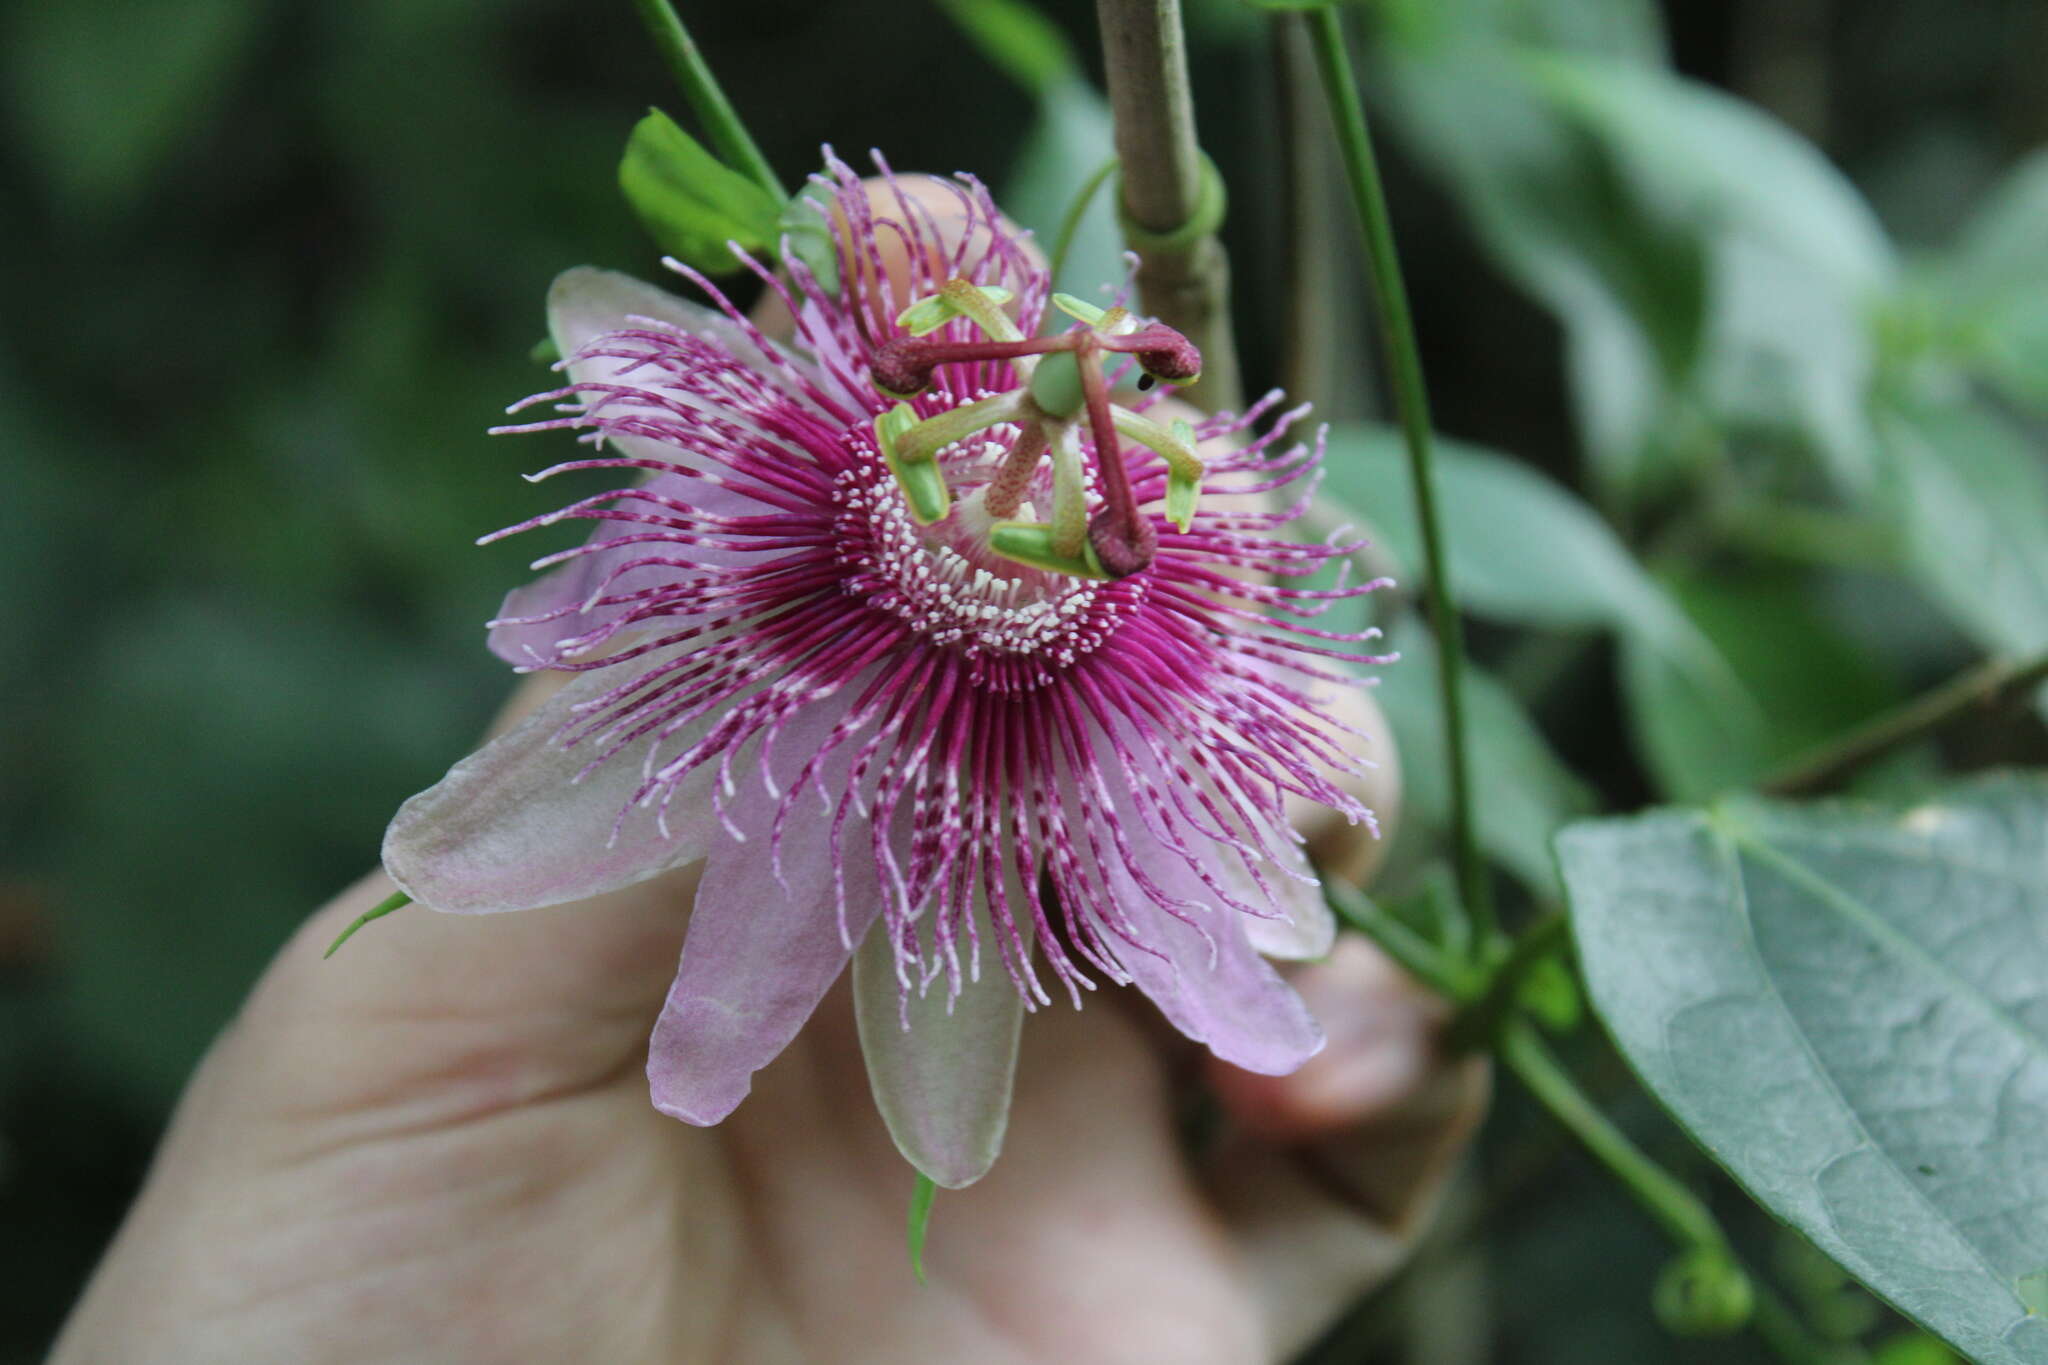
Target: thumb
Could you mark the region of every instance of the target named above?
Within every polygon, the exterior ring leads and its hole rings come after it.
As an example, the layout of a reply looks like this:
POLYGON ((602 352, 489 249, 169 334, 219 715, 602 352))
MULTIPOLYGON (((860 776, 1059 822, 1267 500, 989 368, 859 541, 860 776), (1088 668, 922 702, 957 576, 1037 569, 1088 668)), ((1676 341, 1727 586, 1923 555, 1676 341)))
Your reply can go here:
MULTIPOLYGON (((696 864, 580 903, 500 915, 454 915, 410 906, 357 932, 331 959, 323 955, 345 928, 395 890, 382 871, 368 875, 310 918, 274 960, 218 1049, 234 1058, 221 1081, 279 1112, 331 1113, 383 1108, 405 1111, 409 1122, 450 1120, 637 1073, 648 1033, 675 970, 699 871, 696 864)), ((492 728, 496 734, 538 705, 563 679, 539 674, 519 688, 492 728)))

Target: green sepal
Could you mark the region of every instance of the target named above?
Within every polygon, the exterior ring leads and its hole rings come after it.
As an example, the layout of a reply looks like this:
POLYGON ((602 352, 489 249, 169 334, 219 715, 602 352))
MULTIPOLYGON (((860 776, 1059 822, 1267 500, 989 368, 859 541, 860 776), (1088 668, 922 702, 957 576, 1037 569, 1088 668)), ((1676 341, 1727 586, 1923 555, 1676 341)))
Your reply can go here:
POLYGON ((1077 357, 1070 351, 1056 351, 1042 357, 1033 372, 1029 384, 1030 396, 1044 412, 1059 418, 1072 418, 1082 411, 1085 402, 1077 357))
MULTIPOLYGON (((918 301, 902 312, 895 321, 913 336, 924 336, 939 329, 954 319, 968 314, 942 293, 918 301)), ((975 290, 993 306, 1001 307, 1013 297, 1012 291, 999 286, 972 286, 975 290)))
POLYGON ((774 247, 779 237, 784 204, 753 180, 725 166, 664 113, 655 108, 634 127, 618 170, 619 185, 634 212, 661 250, 706 273, 732 273, 740 268, 727 244, 732 242, 753 253, 774 247))
POLYGON ((886 464, 904 495, 913 519, 921 525, 932 524, 945 516, 951 504, 951 494, 936 460, 930 457, 904 459, 898 451, 902 437, 918 425, 917 415, 908 403, 900 403, 875 419, 875 430, 878 444, 886 464))
POLYGON ((367 924, 392 913, 413 902, 407 893, 401 891, 394 893, 352 921, 323 953, 323 959, 330 957, 346 943, 356 932, 367 924))
POLYGON ((927 1283, 923 1262, 923 1253, 926 1242, 931 1212, 938 1186, 931 1178, 920 1171, 917 1175, 907 1219, 907 1246, 913 1272, 920 1286, 927 1283))
POLYGON ((1049 523, 1008 521, 996 523, 989 532, 989 546, 992 552, 1011 561, 1048 571, 1083 578, 1106 580, 1109 576, 1102 566, 1093 548, 1085 542, 1079 555, 1061 554, 1054 546, 1054 529, 1049 523))

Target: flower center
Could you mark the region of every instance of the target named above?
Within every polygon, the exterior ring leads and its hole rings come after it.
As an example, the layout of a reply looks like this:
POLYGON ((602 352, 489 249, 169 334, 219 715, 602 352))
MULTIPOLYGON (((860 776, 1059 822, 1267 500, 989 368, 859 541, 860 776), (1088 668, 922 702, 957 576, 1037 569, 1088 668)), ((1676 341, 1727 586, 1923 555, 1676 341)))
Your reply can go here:
MULTIPOLYGON (((943 516, 927 523, 915 518, 868 427, 846 433, 857 459, 838 479, 835 490, 837 539, 845 592, 870 608, 894 616, 933 645, 958 650, 974 662, 973 682, 994 691, 1027 691, 1051 682, 1061 670, 1101 646, 1145 596, 1144 579, 1116 581, 1077 577, 1016 562, 990 547, 994 519, 986 508, 987 491, 1004 469, 1017 438, 1014 428, 981 433, 940 450, 934 458, 957 496, 943 516)), ((1041 470, 1023 488, 1025 506, 1052 496, 1051 477, 1041 470)))

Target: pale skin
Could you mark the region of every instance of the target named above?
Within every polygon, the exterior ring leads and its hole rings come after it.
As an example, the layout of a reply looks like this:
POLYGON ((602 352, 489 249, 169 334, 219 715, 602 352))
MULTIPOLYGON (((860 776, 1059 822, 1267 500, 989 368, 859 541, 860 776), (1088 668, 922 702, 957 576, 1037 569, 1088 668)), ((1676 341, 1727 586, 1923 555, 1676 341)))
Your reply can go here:
MULTIPOLYGON (((676 967, 697 872, 693 867, 578 905, 475 919, 414 908, 367 928, 328 962, 327 943, 392 888, 374 873, 313 916, 287 944, 191 1082, 143 1192, 57 1343, 55 1362, 617 1362, 1238 1362, 1285 1359, 1398 1263, 1420 1229, 1484 1101, 1484 1071, 1440 1056, 1441 1006, 1358 939, 1295 976, 1331 1043, 1293 1077, 1257 1077, 1214 1062, 1166 1028, 1143 999, 1113 987, 1029 1017, 1005 1154, 975 1187, 938 1196, 921 1287, 907 1264, 904 1217, 913 1179, 872 1108, 844 982, 725 1124, 697 1130, 653 1110, 643 1072, 648 1032, 676 967), (1180 1101, 1199 1088, 1220 1101, 1224 1136, 1199 1155, 1183 1146, 1180 1101)), ((1369 864, 1364 832, 1327 824, 1312 831, 1326 863, 1369 864)), ((1378 736, 1385 726, 1360 696, 1346 718, 1378 736)), ((552 679, 531 680, 510 709, 530 708, 552 679)), ((1363 794, 1384 811, 1398 801, 1391 786, 1363 794)))

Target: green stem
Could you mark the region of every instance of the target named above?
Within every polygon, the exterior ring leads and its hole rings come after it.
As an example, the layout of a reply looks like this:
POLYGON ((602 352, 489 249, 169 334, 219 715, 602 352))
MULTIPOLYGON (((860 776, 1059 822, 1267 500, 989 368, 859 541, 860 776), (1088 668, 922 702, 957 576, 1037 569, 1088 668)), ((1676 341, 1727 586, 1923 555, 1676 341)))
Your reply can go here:
POLYGON ((1142 309, 1187 336, 1203 354, 1203 378, 1182 396, 1207 412, 1241 407, 1241 378, 1230 324, 1228 264, 1217 232, 1224 210, 1222 184, 1197 143, 1180 0, 1096 0, 1119 166, 1119 206, 1125 241, 1140 256, 1135 278, 1142 309))
POLYGON ((2048 678, 2048 654, 2021 663, 1996 659, 1981 663, 1917 698, 1799 756, 1760 783, 1764 791, 1779 795, 1794 795, 1826 790, 1872 759, 1903 745, 1934 733, 1969 710, 1991 708, 2028 691, 2048 678))
POLYGON ((635 0, 636 7, 651 37, 685 95, 717 154, 727 165, 749 176, 779 201, 789 197, 723 91, 701 53, 668 0, 635 0))
POLYGON ((1500 1032, 1499 1057, 1544 1108, 1595 1157, 1679 1247, 1730 1254, 1727 1239, 1713 1216, 1686 1186, 1642 1151, 1587 1098, 1526 1020, 1509 1020, 1500 1032))
POLYGON ((1683 1183, 1638 1148, 1583 1092, 1525 1019, 1510 1019, 1500 1031, 1498 1056, 1553 1118, 1596 1158, 1677 1245, 1681 1253, 1702 1251, 1724 1259, 1728 1267, 1748 1277, 1753 1297, 1750 1324, 1769 1350, 1787 1365, 1849 1365, 1860 1355, 1836 1356, 1831 1347, 1819 1341, 1781 1298, 1740 1264, 1716 1218, 1683 1183))
POLYGON ((1385 198, 1356 81, 1336 9, 1329 6, 1303 16, 1313 42, 1321 83, 1337 134, 1366 253, 1396 409, 1405 436, 1424 551, 1429 613, 1437 643, 1451 806, 1451 834, 1461 902, 1473 925, 1476 950, 1486 952, 1497 933, 1486 866, 1476 838, 1462 690, 1463 635, 1448 574, 1433 473, 1431 424, 1423 372, 1385 198))
POLYGON ((1541 963, 1559 952, 1569 941, 1569 918, 1561 911, 1552 911, 1514 939, 1512 948, 1492 971, 1480 996, 1457 1015, 1446 1035, 1447 1044, 1459 1053, 1488 1046, 1513 1012, 1518 994, 1530 973, 1541 963))
POLYGON ((1372 939, 1394 961, 1417 980, 1450 999, 1463 1001, 1473 994, 1469 979, 1459 963, 1354 887, 1329 876, 1322 884, 1327 903, 1345 924, 1372 939))

